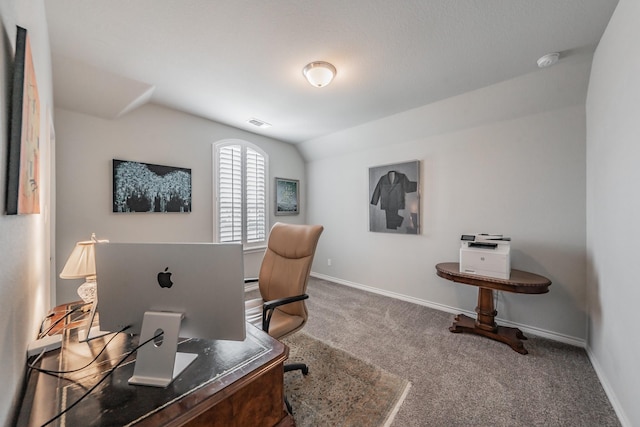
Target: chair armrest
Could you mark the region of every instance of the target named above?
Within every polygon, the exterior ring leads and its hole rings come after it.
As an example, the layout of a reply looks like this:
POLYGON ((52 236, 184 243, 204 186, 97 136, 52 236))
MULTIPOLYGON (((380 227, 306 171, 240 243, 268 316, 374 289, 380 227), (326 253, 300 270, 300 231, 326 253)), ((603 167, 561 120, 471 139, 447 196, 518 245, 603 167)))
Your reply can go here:
POLYGON ((275 300, 264 302, 263 306, 262 327, 263 331, 268 332, 271 319, 273 312, 277 307, 299 301, 304 300, 309 298, 308 294, 296 295, 298 296, 287 297, 275 300))
POLYGON ((264 308, 269 309, 273 309, 279 306, 307 299, 309 298, 308 294, 304 294, 300 295, 287 297, 275 300, 268 301, 264 303, 264 308))

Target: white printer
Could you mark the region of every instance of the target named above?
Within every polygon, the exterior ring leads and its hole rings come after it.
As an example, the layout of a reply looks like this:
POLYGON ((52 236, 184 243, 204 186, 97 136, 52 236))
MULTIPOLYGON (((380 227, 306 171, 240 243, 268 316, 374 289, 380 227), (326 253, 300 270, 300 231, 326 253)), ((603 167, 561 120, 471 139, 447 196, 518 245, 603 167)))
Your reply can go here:
POLYGON ((474 235, 462 235, 461 240, 460 256, 459 268, 461 273, 473 274, 502 279, 509 279, 511 270, 510 263, 510 238, 495 234, 476 234, 474 235))

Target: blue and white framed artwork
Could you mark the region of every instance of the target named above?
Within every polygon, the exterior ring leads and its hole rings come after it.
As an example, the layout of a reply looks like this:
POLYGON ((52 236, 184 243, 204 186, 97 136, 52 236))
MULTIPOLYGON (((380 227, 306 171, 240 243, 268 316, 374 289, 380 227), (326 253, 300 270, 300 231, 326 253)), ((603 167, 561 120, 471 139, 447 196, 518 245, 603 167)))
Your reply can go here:
POLYGON ((177 212, 186 213, 191 212, 192 207, 191 190, 191 169, 129 161, 113 159, 113 212, 119 213, 140 212, 177 212))

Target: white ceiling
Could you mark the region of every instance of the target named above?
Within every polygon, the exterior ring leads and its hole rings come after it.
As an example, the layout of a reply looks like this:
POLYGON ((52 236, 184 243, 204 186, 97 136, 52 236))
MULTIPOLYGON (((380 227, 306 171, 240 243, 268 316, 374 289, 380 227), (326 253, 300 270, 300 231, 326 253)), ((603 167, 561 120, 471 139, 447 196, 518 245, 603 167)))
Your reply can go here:
POLYGON ((51 42, 55 106, 112 119, 148 101, 291 143, 301 142, 535 71, 537 58, 549 52, 561 52, 561 61, 573 55, 594 50, 613 12, 618 0, 169 0, 45 0, 51 42), (307 63, 319 60, 331 62, 337 69, 336 79, 326 88, 314 88, 305 81, 301 70, 307 63), (245 122, 254 117, 274 125, 263 130, 245 122))

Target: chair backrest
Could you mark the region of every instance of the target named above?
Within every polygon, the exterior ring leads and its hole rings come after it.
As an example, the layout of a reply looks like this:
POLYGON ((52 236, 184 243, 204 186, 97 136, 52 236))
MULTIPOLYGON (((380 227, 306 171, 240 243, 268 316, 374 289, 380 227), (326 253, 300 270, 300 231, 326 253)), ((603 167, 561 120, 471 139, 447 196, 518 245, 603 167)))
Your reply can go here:
MULTIPOLYGON (((259 274, 259 288, 263 300, 268 301, 291 296, 300 295, 306 293, 308 280, 318 240, 323 230, 323 225, 299 225, 276 223, 272 228, 269 235, 267 248, 262 262, 259 274)), ((306 322, 308 315, 304 300, 282 306, 277 309, 288 314, 304 317, 306 322)))

